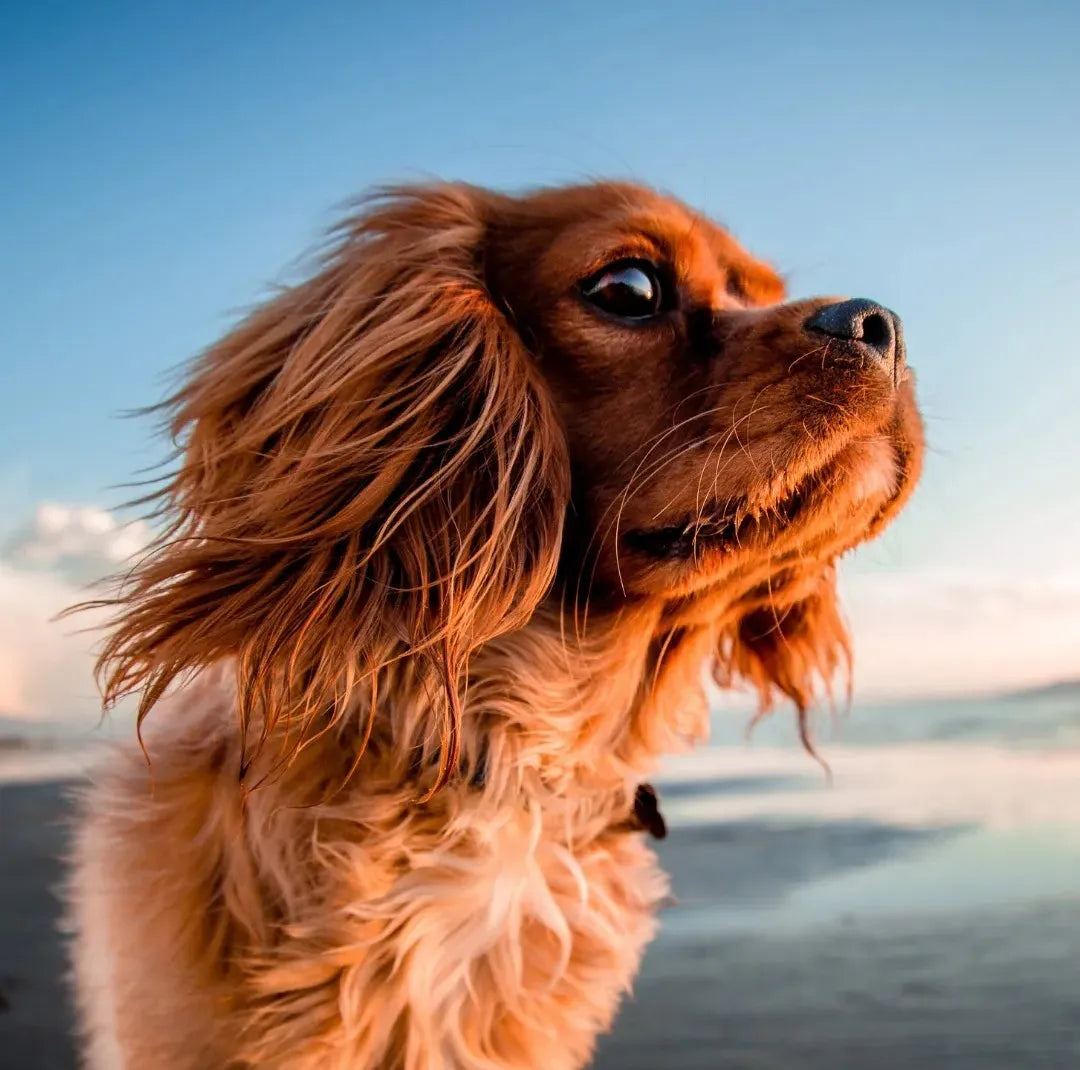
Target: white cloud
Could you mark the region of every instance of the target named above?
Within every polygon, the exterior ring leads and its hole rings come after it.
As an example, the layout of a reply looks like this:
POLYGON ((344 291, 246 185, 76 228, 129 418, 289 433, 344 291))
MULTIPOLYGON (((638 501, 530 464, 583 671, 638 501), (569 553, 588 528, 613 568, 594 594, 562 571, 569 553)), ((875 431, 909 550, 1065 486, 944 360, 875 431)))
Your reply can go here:
POLYGON ((90 584, 119 569, 145 546, 152 532, 144 521, 122 525, 111 512, 97 507, 41 503, 30 521, 7 541, 0 555, 0 714, 35 720, 89 721, 101 705, 92 674, 94 648, 106 611, 93 610, 60 620, 55 619, 66 608, 91 596, 90 584))
POLYGON ((30 522, 15 533, 4 548, 3 559, 20 568, 47 569, 80 584, 95 581, 116 570, 140 551, 150 540, 151 530, 144 520, 121 524, 110 511, 94 506, 75 506, 45 501, 38 505, 30 522))
POLYGON ((98 708, 99 701, 92 677, 92 634, 80 634, 80 630, 102 622, 102 612, 83 613, 79 618, 55 621, 56 614, 84 597, 84 592, 61 576, 16 568, 0 562, 0 714, 38 720, 80 719, 98 708))

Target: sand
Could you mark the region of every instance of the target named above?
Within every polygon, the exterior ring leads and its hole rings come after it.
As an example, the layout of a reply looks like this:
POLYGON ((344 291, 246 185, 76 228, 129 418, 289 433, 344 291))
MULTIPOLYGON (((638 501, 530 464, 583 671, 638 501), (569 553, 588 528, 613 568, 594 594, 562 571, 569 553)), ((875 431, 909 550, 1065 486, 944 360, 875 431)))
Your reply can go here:
POLYGON ((1080 1065, 1080 908, 1066 907, 932 923, 895 924, 885 931, 838 928, 810 937, 776 939, 758 935, 680 945, 662 941, 652 948, 633 1000, 624 1007, 615 1033, 602 1043, 596 1069, 661 1068, 668 1070, 937 1070, 1063 1070, 1080 1065))
POLYGON ((56 892, 63 873, 61 859, 67 837, 63 822, 68 810, 65 784, 54 782, 0 785, 0 1067, 4 1070, 70 1070, 76 1066, 71 1030, 72 1014, 64 979, 66 962, 58 933, 59 903, 56 892))
MULTIPOLYGON (((661 850, 684 904, 671 913, 612 1035, 601 1044, 595 1070, 899 1070, 928 1067, 949 1070, 1061 1070, 1080 1065, 1080 902, 1068 899, 980 908, 976 911, 788 920, 794 890, 829 875, 870 868, 894 857, 912 856, 950 835, 857 822, 801 826, 742 821, 675 831, 661 850)), ((72 1070, 76 1065, 62 947, 56 931, 59 908, 53 890, 60 880, 68 786, 50 783, 0 785, 0 1067, 4 1070, 72 1070)))

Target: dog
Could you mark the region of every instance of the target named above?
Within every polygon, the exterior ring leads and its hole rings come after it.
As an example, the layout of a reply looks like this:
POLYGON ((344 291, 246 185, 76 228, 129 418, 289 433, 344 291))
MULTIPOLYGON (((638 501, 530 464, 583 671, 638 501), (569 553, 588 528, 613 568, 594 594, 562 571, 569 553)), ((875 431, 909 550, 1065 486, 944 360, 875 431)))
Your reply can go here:
POLYGON ((660 757, 706 736, 705 668, 724 687, 751 685, 763 709, 790 699, 804 734, 814 697, 850 668, 850 645, 836 597, 836 560, 887 527, 919 479, 924 438, 898 317, 869 299, 786 300, 783 280, 717 225, 673 198, 630 184, 604 182, 510 196, 456 183, 385 189, 366 199, 334 233, 309 279, 281 290, 199 358, 163 409, 179 458, 155 497, 160 536, 122 582, 99 666, 106 703, 138 693, 140 737, 99 769, 82 802, 70 883, 74 973, 86 1064, 91 1070, 316 1070, 570 1070, 586 1065, 634 977, 668 887, 647 840, 664 829, 649 781, 660 757))

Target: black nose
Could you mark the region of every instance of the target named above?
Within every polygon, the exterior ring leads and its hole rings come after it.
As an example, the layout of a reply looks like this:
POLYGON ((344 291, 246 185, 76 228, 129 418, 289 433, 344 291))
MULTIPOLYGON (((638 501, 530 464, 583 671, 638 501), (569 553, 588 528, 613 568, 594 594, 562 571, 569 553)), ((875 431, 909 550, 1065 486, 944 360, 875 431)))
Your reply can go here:
POLYGON ((807 329, 855 344, 855 348, 862 354, 881 364, 894 380, 898 379, 904 360, 904 348, 901 321, 895 313, 868 299, 856 298, 830 305, 818 310, 806 323, 807 329))

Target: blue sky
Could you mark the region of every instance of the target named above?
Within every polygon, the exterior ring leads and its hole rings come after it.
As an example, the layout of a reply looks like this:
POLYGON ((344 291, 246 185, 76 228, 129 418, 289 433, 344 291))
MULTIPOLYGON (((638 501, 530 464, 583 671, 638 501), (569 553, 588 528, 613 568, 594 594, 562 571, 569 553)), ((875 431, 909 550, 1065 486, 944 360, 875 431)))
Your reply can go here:
MULTIPOLYGON (((22 546, 41 501, 111 507, 127 496, 113 487, 163 455, 146 422, 117 416, 160 397, 167 371, 208 343, 310 248, 343 200, 377 181, 438 175, 509 188, 610 174, 661 185, 727 223, 752 249, 785 271, 794 294, 851 293, 876 297, 902 314, 932 447, 923 489, 887 539, 861 553, 849 574, 886 576, 856 619, 875 618, 900 601, 915 633, 928 604, 904 602, 908 586, 964 614, 968 684, 987 655, 974 606, 990 592, 1004 628, 1020 627, 1009 605, 1044 621, 1047 599, 1063 622, 1080 621, 1080 572, 1074 548, 1080 525, 1076 413, 1080 376, 1075 318, 1080 307, 1080 62, 1080 7, 1074 3, 724 3, 366 4, 338 2, 6 4, 0 14, 0 371, 0 541, 22 546)), ((1075 662, 1062 652, 1047 674, 1080 670, 1080 630, 1075 662)))

